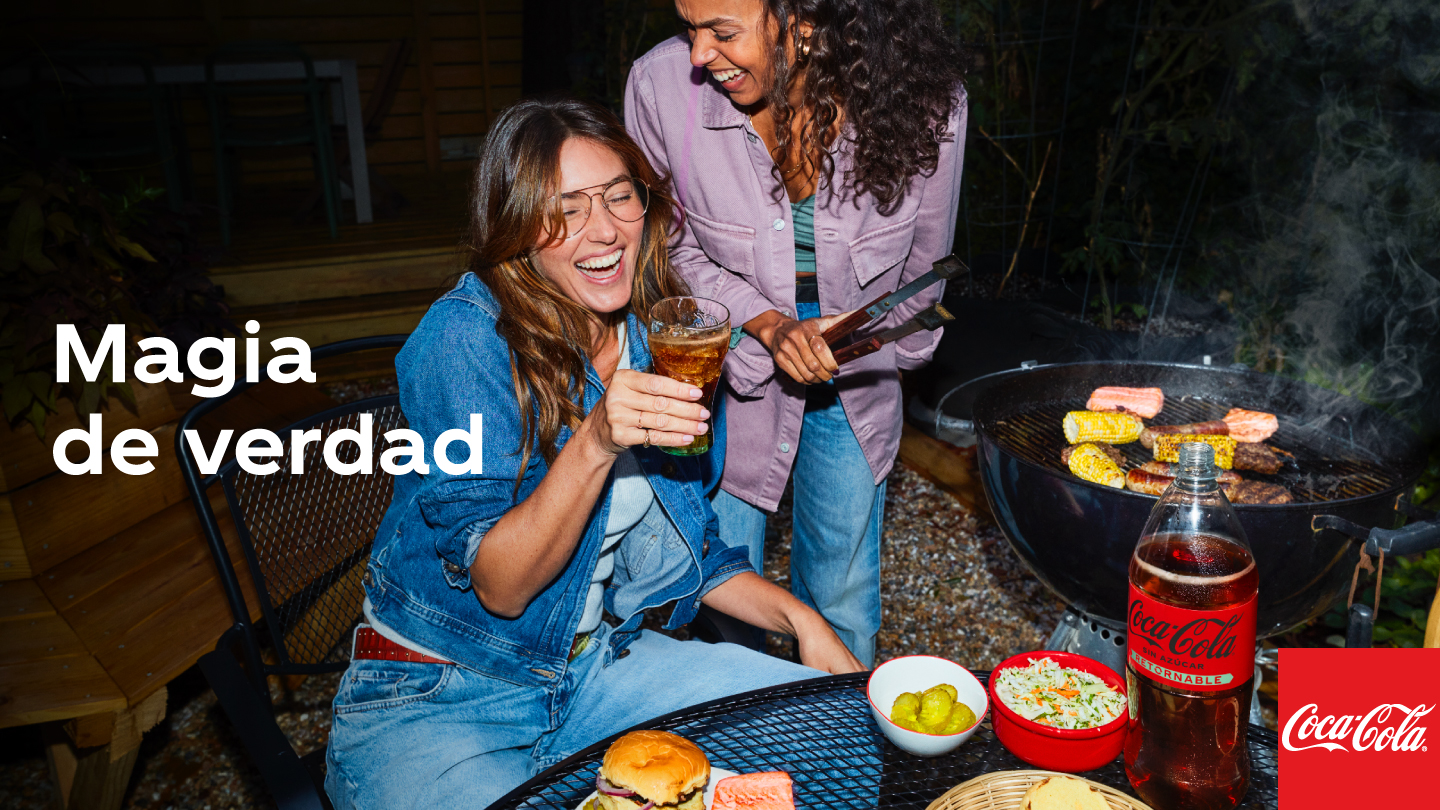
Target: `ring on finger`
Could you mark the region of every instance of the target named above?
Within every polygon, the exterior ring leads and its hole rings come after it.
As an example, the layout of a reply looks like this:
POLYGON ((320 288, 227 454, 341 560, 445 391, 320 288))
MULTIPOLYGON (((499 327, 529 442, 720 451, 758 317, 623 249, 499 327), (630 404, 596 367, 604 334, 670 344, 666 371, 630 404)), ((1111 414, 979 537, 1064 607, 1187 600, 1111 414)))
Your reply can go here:
POLYGON ((637 412, 637 429, 644 429, 642 422, 643 416, 643 412, 637 412))
POLYGON ((643 447, 648 449, 651 445, 651 429, 645 429, 645 437, 643 443, 643 447))

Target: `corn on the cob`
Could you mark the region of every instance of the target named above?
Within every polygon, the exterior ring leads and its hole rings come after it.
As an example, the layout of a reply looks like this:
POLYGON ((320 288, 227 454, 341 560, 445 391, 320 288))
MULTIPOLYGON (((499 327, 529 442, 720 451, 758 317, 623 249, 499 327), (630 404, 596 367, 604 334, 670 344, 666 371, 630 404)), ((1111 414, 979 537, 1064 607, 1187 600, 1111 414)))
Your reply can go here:
POLYGON ((1124 488, 1126 478, 1119 468, 1097 445, 1087 443, 1078 447, 1071 453, 1068 464, 1070 471, 1082 479, 1116 488, 1124 488))
POLYGON ((1237 441, 1233 437, 1224 435, 1204 434, 1161 434, 1156 436, 1153 450, 1155 459, 1160 461, 1179 462, 1179 445, 1189 442, 1202 442, 1210 444, 1214 448, 1216 465, 1222 469, 1232 469, 1237 441))
POLYGON ((1132 442, 1138 439, 1144 427, 1142 420, 1136 416, 1124 413, 1103 413, 1088 411, 1070 411, 1064 418, 1062 423, 1066 440, 1071 444, 1077 444, 1089 442, 1103 442, 1111 444, 1120 444, 1132 442))
POLYGON ((1100 387, 1094 390, 1086 404, 1088 410, 1100 412, 1110 412, 1114 411, 1131 413, 1147 419, 1152 418, 1163 409, 1164 397, 1162 389, 1156 388, 1100 387))

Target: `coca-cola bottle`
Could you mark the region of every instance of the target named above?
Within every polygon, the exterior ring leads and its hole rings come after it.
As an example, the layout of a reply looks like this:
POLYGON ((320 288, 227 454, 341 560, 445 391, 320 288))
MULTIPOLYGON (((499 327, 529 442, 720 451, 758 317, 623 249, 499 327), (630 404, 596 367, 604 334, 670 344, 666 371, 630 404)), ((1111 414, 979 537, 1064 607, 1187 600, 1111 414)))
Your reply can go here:
POLYGON ((1153 510, 1130 561, 1126 669, 1130 716, 1123 758, 1127 774, 1139 797, 1159 810, 1235 808, 1244 797, 1250 776, 1246 735, 1254 673, 1258 572, 1244 532, 1218 481, 1212 446, 1198 442, 1180 445, 1178 473, 1153 510))

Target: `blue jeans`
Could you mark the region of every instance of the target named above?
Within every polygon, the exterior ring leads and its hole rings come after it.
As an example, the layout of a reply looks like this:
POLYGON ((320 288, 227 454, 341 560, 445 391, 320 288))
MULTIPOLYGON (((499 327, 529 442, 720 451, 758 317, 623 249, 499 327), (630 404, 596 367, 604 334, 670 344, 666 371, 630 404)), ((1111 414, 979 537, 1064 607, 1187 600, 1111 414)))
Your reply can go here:
MULTIPOLYGON (((821 613, 850 650, 867 668, 874 665, 876 636, 881 620, 880 579, 880 546, 886 483, 875 484, 872 471, 849 424, 834 385, 810 386, 794 468, 794 529, 791 553, 791 592, 821 613)), ((720 537, 730 547, 748 546, 752 566, 763 572, 766 512, 720 489, 711 501, 720 522, 720 537)))
POLYGON ((820 676, 824 673, 727 643, 683 642, 645 630, 618 659, 607 646, 611 627, 602 624, 553 691, 517 685, 455 665, 366 660, 352 661, 334 700, 334 718, 327 759, 326 790, 336 807, 385 809, 445 807, 483 808, 540 771, 599 740, 651 718, 696 704, 759 688, 820 676))

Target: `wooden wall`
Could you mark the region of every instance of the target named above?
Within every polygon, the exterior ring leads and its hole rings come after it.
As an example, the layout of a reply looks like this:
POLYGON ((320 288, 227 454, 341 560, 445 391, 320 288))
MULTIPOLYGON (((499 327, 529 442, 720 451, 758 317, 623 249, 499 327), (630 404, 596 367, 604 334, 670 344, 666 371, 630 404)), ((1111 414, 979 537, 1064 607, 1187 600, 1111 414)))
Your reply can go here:
MULTIPOLYGON (((520 97, 522 0, 125 0, 53 0, 47 3, 11 4, 0 27, 0 44, 7 61, 39 43, 43 46, 69 42, 128 42, 155 45, 164 61, 199 63, 214 44, 241 39, 282 39, 298 42, 316 58, 354 58, 358 65, 363 106, 391 41, 410 37, 415 45, 400 89, 380 139, 369 144, 369 164, 387 175, 470 169, 474 161, 459 158, 455 144, 474 141, 487 130, 481 36, 483 7, 490 76, 490 108, 496 112, 520 97), (448 161, 440 148, 442 140, 450 148, 448 161)), ((186 135, 198 186, 214 183, 208 121, 201 87, 190 87, 182 103, 186 135)), ((307 157, 242 153, 242 182, 248 184, 309 183, 312 175, 307 157)))

